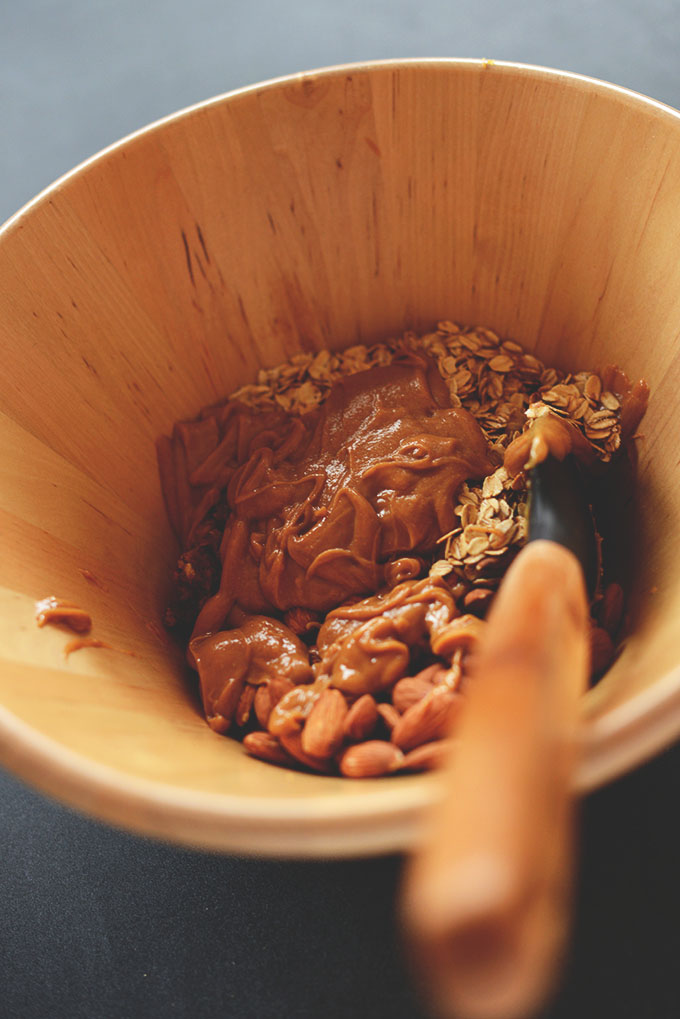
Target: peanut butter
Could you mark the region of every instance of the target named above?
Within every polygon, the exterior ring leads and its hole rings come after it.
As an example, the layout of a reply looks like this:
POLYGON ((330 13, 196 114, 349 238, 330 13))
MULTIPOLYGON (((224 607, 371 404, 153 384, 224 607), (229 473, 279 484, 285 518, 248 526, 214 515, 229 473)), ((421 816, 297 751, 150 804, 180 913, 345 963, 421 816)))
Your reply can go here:
POLYGON ((82 634, 88 633, 92 626, 91 615, 72 602, 52 596, 49 596, 35 603, 36 621, 38 626, 42 627, 48 624, 60 624, 65 626, 77 633, 82 634))
POLYGON ((454 496, 464 479, 482 477, 489 469, 486 440, 473 416, 461 408, 451 408, 448 392, 432 362, 414 355, 410 362, 359 373, 337 381, 320 411, 289 420, 286 427, 254 435, 229 481, 227 496, 230 511, 221 545, 222 573, 219 591, 204 604, 193 631, 195 636, 222 628, 234 604, 253 614, 304 608, 325 612, 353 596, 377 591, 385 581, 386 563, 407 553, 427 550, 454 522, 454 496))
POLYGON ((331 614, 320 635, 321 664, 313 668, 317 677, 329 672, 331 684, 356 695, 384 687, 406 672, 412 647, 457 614, 449 591, 437 580, 415 581, 424 564, 418 555, 429 552, 441 534, 455 526, 455 496, 463 480, 482 477, 491 469, 485 439, 472 414, 453 406, 434 362, 416 353, 399 363, 348 376, 335 383, 321 409, 299 418, 274 415, 233 416, 236 432, 221 443, 231 451, 226 498, 229 510, 220 549, 222 572, 218 591, 203 604, 189 646, 189 661, 198 668, 209 723, 220 732, 228 728, 245 683, 256 684, 263 672, 284 674, 297 683, 313 679, 305 644, 286 625, 266 617, 302 609, 323 614, 350 600, 398 584, 390 593, 331 614))

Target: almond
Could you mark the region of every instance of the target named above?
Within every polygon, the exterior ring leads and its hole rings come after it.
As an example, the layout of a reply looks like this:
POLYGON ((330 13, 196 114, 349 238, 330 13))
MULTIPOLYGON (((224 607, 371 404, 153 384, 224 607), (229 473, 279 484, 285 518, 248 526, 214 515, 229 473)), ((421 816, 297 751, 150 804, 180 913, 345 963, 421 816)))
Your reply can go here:
POLYGON ((289 766, 295 762, 284 749, 276 738, 265 732, 251 732, 244 737, 243 746, 249 754, 262 760, 270 763, 289 766))
POLYGON ((290 680, 282 676, 274 676, 265 683, 258 686, 255 695, 254 708, 259 724, 266 730, 271 712, 286 693, 293 689, 294 685, 290 680))
POLYGON ((422 679, 417 676, 405 677, 397 682, 394 687, 392 693, 392 701, 397 711, 402 714, 419 701, 428 693, 433 689, 432 683, 425 679, 422 679))
POLYGON ((342 745, 344 737, 344 724, 348 711, 347 703, 342 693, 336 689, 329 688, 322 693, 312 708, 301 735, 301 745, 304 752, 314 757, 327 758, 335 754, 342 745))
POLYGON ((463 703, 463 698, 460 694, 452 692, 444 686, 434 687, 418 702, 407 709, 392 732, 392 741, 404 751, 409 751, 422 744, 449 736, 463 703))
POLYGON ((392 704, 386 703, 381 703, 377 705, 377 710, 379 715, 385 724, 389 733, 391 733, 398 722, 401 716, 399 712, 392 704))
POLYGON ((422 744, 406 754, 398 770, 403 771, 419 771, 432 770, 440 767, 448 756, 454 743, 453 739, 441 739, 422 744))
POLYGON ((393 690, 392 702, 401 714, 428 693, 432 686, 445 681, 450 671, 440 663, 433 663, 412 676, 404 678, 398 681, 393 690))
POLYGON ((309 754, 302 748, 301 736, 300 732, 291 731, 280 736, 280 741, 285 750, 300 763, 313 770, 328 773, 331 769, 328 758, 321 758, 309 754))
POLYGON ((395 770, 402 763, 404 755, 394 744, 386 741, 372 740, 351 746, 344 751, 339 760, 340 773, 345 777, 358 778, 379 777, 395 770))
POLYGON ((493 590, 486 588, 474 588, 465 595, 463 603, 465 608, 474 614, 479 614, 484 615, 490 603, 494 596, 493 590))
POLYGON ((379 717, 377 706, 371 694, 364 694, 350 707, 344 721, 344 735, 347 742, 356 743, 365 740, 371 735, 379 717))
POLYGON ((441 663, 435 662, 416 673, 412 678, 424 681, 426 681, 432 685, 441 681, 446 669, 441 663))
POLYGON ((314 704, 320 695, 320 691, 312 686, 295 686, 285 694, 273 708, 268 719, 267 727, 270 733, 279 738, 287 734, 300 732, 314 704))

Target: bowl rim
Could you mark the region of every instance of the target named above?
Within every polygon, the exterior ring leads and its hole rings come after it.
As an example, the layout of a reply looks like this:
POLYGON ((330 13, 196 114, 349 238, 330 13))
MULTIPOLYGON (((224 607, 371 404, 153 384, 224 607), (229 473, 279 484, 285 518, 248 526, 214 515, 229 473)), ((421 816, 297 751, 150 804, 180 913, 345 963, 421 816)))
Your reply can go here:
POLYGON ((417 67, 476 71, 481 68, 507 74, 516 74, 571 83, 616 95, 623 101, 633 105, 641 104, 660 115, 680 119, 680 111, 663 102, 624 86, 583 74, 542 65, 489 58, 467 57, 406 57, 348 62, 318 67, 278 76, 235 88, 186 106, 143 125, 100 149, 48 184, 0 225, 0 235, 15 226, 26 213, 92 165, 115 153, 119 149, 147 136, 171 123, 226 101, 234 101, 251 94, 310 79, 339 76, 349 73, 417 67))
MULTIPOLYGON (((48 737, 0 705, 0 761, 16 775, 76 809, 114 825, 171 842, 215 850, 264 856, 308 858, 362 856, 407 850, 416 842, 421 812, 437 799, 439 782, 436 776, 403 777, 395 784, 382 782, 378 788, 342 802, 330 795, 301 798, 263 798, 193 791, 189 788, 137 777, 93 760, 48 737)), ((553 81, 616 97, 623 102, 680 123, 680 111, 641 93, 594 77, 532 64, 481 58, 415 57, 341 63, 276 77, 231 90, 185 107, 137 129, 80 162, 33 197, 0 226, 0 239, 17 228, 31 211, 97 163, 174 122, 220 104, 237 101, 252 94, 307 80, 381 70, 419 68, 477 72, 481 69, 553 81)), ((583 697, 581 750, 573 791, 586 794, 638 765, 674 742, 680 734, 680 667, 670 670, 657 683, 595 720, 587 720, 593 690, 583 697)))
MULTIPOLYGON (((441 797, 443 790, 439 775, 402 776, 397 783, 374 780, 379 784, 368 793, 341 802, 332 795, 296 797, 256 797, 211 793, 138 777, 96 761, 48 737, 0 705, 0 760, 18 777, 81 812, 139 834, 199 848, 267 857, 308 858, 340 858, 383 854, 409 850, 417 840, 421 815, 441 797)), ((680 730, 680 667, 668 673, 652 687, 581 730, 580 755, 572 786, 576 795, 587 794, 655 755, 675 740, 680 730)))

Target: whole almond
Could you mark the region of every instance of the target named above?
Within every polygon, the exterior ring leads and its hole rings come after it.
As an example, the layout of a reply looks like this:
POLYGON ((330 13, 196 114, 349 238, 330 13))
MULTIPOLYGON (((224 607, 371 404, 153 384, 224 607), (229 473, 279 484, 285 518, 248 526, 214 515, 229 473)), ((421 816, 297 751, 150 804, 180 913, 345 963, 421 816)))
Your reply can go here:
POLYGON ((303 749, 301 739, 301 733, 298 731, 289 731, 279 737, 281 744, 288 753, 299 762, 313 770, 328 774, 331 770, 329 759, 317 757, 309 754, 303 749))
POLYGON ((258 686, 255 695, 254 708, 259 724, 266 730, 270 715, 272 710, 285 694, 292 690, 294 685, 290 680, 282 676, 274 676, 265 683, 258 686))
POLYGON ((267 727, 270 733, 280 739, 283 735, 299 734, 321 692, 312 685, 308 686, 295 686, 284 695, 277 704, 273 707, 268 720, 267 727))
POLYGON ((451 739, 441 739, 425 743, 408 752, 399 767, 398 771, 418 771, 433 770, 439 768, 447 758, 455 741, 451 739))
POLYGON ((404 751, 409 751, 424 743, 448 737, 463 704, 463 696, 448 690, 444 685, 431 688, 429 693, 417 703, 412 706, 402 715, 391 736, 392 741, 404 751))
POLYGON ((355 744, 346 749, 339 758, 339 766, 341 774, 346 777, 359 778, 379 777, 395 770, 401 764, 404 755, 394 744, 386 741, 373 740, 355 744))
POLYGON ((464 598, 464 607, 474 614, 478 613, 482 615, 486 612, 490 603, 494 596, 494 592, 490 589, 484 588, 474 588, 468 592, 464 598))
POLYGON ((347 742, 356 743, 365 740, 371 735, 379 717, 377 705, 371 694, 364 694, 356 700, 349 709, 344 721, 344 736, 347 742))
POLYGON ((295 762, 289 754, 285 751, 276 738, 265 732, 251 732, 244 737, 243 745, 248 754, 270 763, 289 766, 295 762))
POLYGON ((349 710, 343 693, 336 689, 329 688, 322 693, 312 708, 302 732, 301 745, 304 752, 314 757, 323 758, 331 757, 339 750, 344 738, 344 723, 349 710))
POLYGON ((446 671, 446 667, 438 662, 436 662, 415 673, 413 678, 426 681, 433 685, 441 681, 443 675, 446 671))
POLYGON ((396 683, 392 692, 392 702, 397 711, 402 714, 419 701, 428 693, 432 690, 433 686, 431 682, 418 676, 414 676, 403 678, 396 683))
POLYGON ((379 703, 377 706, 377 710, 379 715, 382 719, 389 733, 391 733, 401 717, 399 712, 392 704, 386 703, 379 703))

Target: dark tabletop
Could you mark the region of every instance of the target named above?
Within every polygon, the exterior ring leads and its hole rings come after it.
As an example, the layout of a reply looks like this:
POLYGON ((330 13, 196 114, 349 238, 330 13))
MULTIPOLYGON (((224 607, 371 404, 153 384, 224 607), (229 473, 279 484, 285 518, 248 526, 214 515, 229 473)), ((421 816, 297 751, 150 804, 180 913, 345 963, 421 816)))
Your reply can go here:
MULTIPOLYGON (((394 916, 402 859, 312 863, 262 862, 180 850, 109 829, 58 806, 0 772, 0 1019, 121 1019, 163 1016, 244 1019, 363 1019, 427 1019, 402 954, 394 916)), ((62 173, 110 142, 162 115, 240 85, 333 63, 385 57, 434 56, 491 57, 545 65, 604 78, 680 108, 680 11, 675 0, 572 0, 570 4, 539 0, 458 2, 454 0, 237 0, 0 0, 0 222, 62 173)), ((680 1016, 680 748, 676 748, 583 802, 581 862, 571 959, 547 1019, 674 1019, 680 1016)))
MULTIPOLYGON (((165 1016, 206 1019, 324 1019, 427 1019, 404 958, 394 914, 403 860, 394 857, 342 862, 276 862, 241 859, 175 849, 103 827, 47 801, 1 774, 2 814, 0 936, 0 1015, 25 1019, 106 1019, 165 1016)), ((676 1019, 680 1014, 680 880, 680 826, 677 819, 680 796, 680 746, 584 801, 582 813, 582 856, 572 951, 559 992, 544 1019, 676 1019)))

